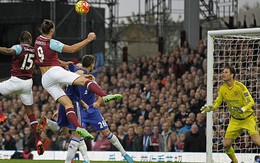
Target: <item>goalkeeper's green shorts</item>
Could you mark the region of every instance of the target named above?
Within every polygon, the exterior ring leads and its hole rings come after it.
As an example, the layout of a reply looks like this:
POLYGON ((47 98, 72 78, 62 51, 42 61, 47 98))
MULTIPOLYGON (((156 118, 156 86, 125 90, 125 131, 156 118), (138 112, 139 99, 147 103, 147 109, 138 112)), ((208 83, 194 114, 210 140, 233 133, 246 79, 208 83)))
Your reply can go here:
POLYGON ((235 140, 238 136, 240 136, 243 131, 243 129, 246 129, 248 131, 249 135, 257 134, 259 133, 257 123, 257 118, 253 113, 251 116, 246 118, 247 119, 242 120, 238 120, 231 117, 231 119, 229 123, 228 127, 226 131, 225 138, 231 138, 235 140))

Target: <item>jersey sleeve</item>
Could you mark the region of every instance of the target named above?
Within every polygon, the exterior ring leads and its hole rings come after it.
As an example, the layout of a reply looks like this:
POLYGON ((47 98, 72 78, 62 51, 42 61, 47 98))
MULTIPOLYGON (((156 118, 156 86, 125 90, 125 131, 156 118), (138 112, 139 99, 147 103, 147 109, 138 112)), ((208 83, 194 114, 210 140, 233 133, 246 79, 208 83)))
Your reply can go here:
POLYGON ((244 109, 247 110, 253 107, 254 105, 254 101, 250 93, 246 87, 246 86, 241 84, 241 87, 242 95, 246 102, 246 105, 243 106, 244 109))
POLYGON ((15 45, 10 48, 14 50, 15 50, 17 56, 18 55, 22 52, 22 48, 21 45, 15 45))
POLYGON ((79 68, 75 66, 75 65, 71 63, 71 65, 70 63, 68 69, 69 67, 69 71, 73 72, 77 72, 75 71, 79 70, 79 68))
POLYGON ((213 108, 214 110, 219 108, 223 101, 223 97, 222 93, 223 91, 222 87, 220 87, 218 93, 218 95, 216 99, 213 104, 213 108))
POLYGON ((64 44, 57 40, 53 39, 51 39, 50 42, 50 49, 51 49, 60 53, 62 53, 62 50, 64 46, 64 44))

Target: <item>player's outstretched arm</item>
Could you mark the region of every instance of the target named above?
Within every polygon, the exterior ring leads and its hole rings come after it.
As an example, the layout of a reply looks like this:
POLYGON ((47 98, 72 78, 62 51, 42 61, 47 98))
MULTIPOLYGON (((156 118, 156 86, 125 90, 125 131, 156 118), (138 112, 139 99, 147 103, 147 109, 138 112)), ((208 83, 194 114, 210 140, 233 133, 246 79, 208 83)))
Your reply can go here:
POLYGON ((212 105, 205 105, 200 109, 201 113, 204 113, 209 112, 214 110, 214 109, 212 105))
POLYGON ((100 106, 103 100, 102 97, 98 96, 96 102, 93 103, 93 106, 96 108, 100 108, 100 106))
POLYGON ((4 47, 0 47, 0 54, 3 54, 12 55, 16 54, 16 51, 13 49, 4 47))
POLYGON ((72 45, 64 45, 63 49, 62 47, 62 52, 70 53, 74 53, 78 51, 84 47, 88 44, 93 40, 96 38, 96 34, 94 32, 90 32, 88 35, 88 37, 82 41, 72 45))

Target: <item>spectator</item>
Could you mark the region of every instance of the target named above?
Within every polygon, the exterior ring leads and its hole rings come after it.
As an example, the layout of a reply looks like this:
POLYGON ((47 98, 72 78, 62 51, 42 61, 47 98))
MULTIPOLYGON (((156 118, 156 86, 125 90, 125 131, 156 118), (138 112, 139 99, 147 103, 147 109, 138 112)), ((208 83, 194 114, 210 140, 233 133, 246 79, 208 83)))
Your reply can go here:
POLYGON ((138 122, 138 126, 139 125, 143 127, 144 127, 144 124, 145 120, 144 116, 139 116, 138 122))
POLYGON ((159 127, 157 126, 153 126, 153 131, 151 136, 150 136, 149 151, 159 151, 159 144, 161 135, 159 133, 159 127))
POLYGON ((180 134, 184 132, 187 133, 190 131, 192 123, 191 119, 188 117, 187 119, 186 117, 186 122, 185 126, 184 126, 179 130, 178 135, 179 137, 180 135, 180 134))
POLYGON ((106 151, 110 149, 111 144, 109 140, 104 137, 103 136, 103 135, 99 133, 97 137, 96 142, 94 146, 92 148, 93 151, 106 151))
POLYGON ((125 150, 128 151, 133 151, 133 142, 135 134, 134 129, 133 127, 129 127, 128 130, 128 134, 126 135, 125 136, 123 140, 123 144, 122 144, 125 150))
POLYGON ((29 150, 35 150, 35 142, 34 137, 31 133, 31 128, 27 127, 25 127, 24 130, 23 145, 23 147, 24 149, 26 145, 27 146, 31 149, 29 150))
POLYGON ((19 134, 15 134, 14 137, 16 143, 15 144, 17 150, 21 150, 24 149, 23 144, 23 138, 22 140, 19 134))
POLYGON ((193 124, 191 128, 191 130, 184 142, 184 152, 206 152, 206 138, 205 133, 200 133, 198 128, 197 124, 193 124))
POLYGON ((142 145, 143 143, 143 150, 141 151, 148 151, 149 149, 149 142, 151 134, 151 130, 150 126, 145 126, 144 129, 143 140, 142 145))
POLYGON ((205 114, 199 113, 198 112, 196 119, 196 124, 197 124, 199 128, 199 132, 205 133, 206 126, 205 119, 205 114))
POLYGON ((123 140, 125 136, 123 127, 121 124, 119 127, 118 125, 117 132, 117 136, 120 142, 122 143, 123 140))
POLYGON ((178 141, 176 147, 176 152, 183 152, 184 150, 184 143, 186 138, 186 134, 184 131, 182 134, 181 132, 179 139, 178 137, 178 141))
POLYGON ((168 122, 167 122, 163 123, 162 130, 163 128, 163 130, 161 134, 161 137, 159 138, 160 142, 159 143, 160 151, 164 152, 168 152, 169 151, 168 146, 170 138, 170 136, 172 133, 171 129, 170 131, 170 126, 168 122))
POLYGON ((133 150, 136 151, 143 151, 143 144, 144 146, 143 142, 144 134, 143 128, 142 126, 138 126, 137 129, 137 133, 135 137, 134 136, 133 145, 133 150))
POLYGON ((5 139, 3 143, 4 149, 7 150, 16 150, 16 145, 15 147, 16 144, 15 139, 8 133, 6 134, 5 135, 5 139))
POLYGON ((188 117, 189 113, 186 109, 186 105, 185 104, 181 104, 179 108, 179 111, 176 115, 174 119, 174 122, 176 122, 177 120, 181 120, 184 124, 187 117, 188 117))
POLYGON ((172 133, 170 136, 170 139, 168 143, 168 148, 170 152, 176 152, 177 150, 177 144, 179 140, 178 141, 178 137, 176 133, 172 133))

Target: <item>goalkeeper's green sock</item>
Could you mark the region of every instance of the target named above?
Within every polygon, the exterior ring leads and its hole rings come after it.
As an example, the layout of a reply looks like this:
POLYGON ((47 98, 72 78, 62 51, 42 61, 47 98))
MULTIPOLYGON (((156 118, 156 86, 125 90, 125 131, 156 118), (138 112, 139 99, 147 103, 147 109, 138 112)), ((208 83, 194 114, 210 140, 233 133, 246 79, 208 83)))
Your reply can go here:
POLYGON ((228 156, 232 161, 232 163, 238 163, 237 159, 235 155, 235 152, 232 146, 229 148, 225 148, 225 151, 228 156))

